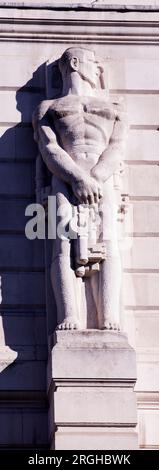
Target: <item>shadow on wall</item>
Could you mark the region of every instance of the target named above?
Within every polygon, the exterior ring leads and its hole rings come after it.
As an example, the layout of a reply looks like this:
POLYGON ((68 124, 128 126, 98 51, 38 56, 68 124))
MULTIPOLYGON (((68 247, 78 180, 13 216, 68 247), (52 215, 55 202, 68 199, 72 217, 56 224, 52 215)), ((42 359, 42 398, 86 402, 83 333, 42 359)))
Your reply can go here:
MULTIPOLYGON (((35 408, 41 404, 41 415, 40 422, 38 422, 39 411, 36 415, 34 426, 29 424, 27 437, 23 436, 22 440, 26 441, 26 445, 39 446, 47 443, 47 428, 45 392, 46 388, 47 337, 46 326, 46 304, 50 297, 51 303, 48 307, 50 314, 49 328, 51 332, 56 324, 56 315, 53 308, 53 303, 49 272, 50 256, 50 247, 42 240, 29 241, 25 235, 25 225, 28 220, 25 216, 25 209, 28 204, 35 202, 35 164, 37 152, 37 147, 34 141, 31 120, 32 112, 41 100, 45 98, 45 67, 43 63, 35 72, 30 80, 16 92, 16 104, 14 100, 14 91, 6 92, 6 104, 11 110, 10 116, 15 116, 15 121, 22 121, 17 124, 12 123, 2 124, 0 131, 1 135, 0 142, 0 272, 1 283, 0 310, 2 323, 1 328, 1 354, 0 395, 5 391, 10 392, 16 391, 17 400, 24 400, 25 392, 34 394, 35 408), (47 299, 45 285, 45 252, 48 266, 47 299), (22 396, 17 394, 23 392, 22 396)), ((8 438, 7 435, 1 438, 5 445, 8 438)), ((14 438, 20 443, 18 437, 14 438)))

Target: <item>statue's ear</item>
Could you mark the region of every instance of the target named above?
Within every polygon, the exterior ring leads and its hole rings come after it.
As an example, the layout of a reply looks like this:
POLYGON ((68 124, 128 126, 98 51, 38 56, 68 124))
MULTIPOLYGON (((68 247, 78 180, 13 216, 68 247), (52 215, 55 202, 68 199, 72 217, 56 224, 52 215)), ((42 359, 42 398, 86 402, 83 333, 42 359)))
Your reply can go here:
POLYGON ((75 71, 77 71, 79 67, 79 61, 78 57, 72 57, 70 60, 70 64, 72 69, 75 71))

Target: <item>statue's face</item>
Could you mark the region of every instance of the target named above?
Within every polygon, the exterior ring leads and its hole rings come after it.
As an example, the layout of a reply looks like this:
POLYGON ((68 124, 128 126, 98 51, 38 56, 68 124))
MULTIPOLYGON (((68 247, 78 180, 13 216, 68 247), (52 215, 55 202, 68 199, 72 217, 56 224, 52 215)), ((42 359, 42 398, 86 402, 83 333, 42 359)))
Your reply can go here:
POLYGON ((89 51, 84 51, 83 57, 81 58, 82 57, 79 58, 78 67, 78 71, 84 80, 88 81, 91 85, 91 86, 95 88, 97 86, 98 80, 100 73, 99 63, 96 61, 94 53, 89 51))

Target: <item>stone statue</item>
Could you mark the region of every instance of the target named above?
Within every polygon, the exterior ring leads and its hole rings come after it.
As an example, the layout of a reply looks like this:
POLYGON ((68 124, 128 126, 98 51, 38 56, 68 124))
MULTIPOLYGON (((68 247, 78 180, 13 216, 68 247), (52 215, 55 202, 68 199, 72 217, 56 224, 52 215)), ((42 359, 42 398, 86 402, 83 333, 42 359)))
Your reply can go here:
POLYGON ((99 84, 103 88, 103 69, 96 59, 94 51, 81 47, 71 47, 64 52, 58 62, 63 84, 60 98, 42 101, 34 113, 33 118, 34 134, 43 160, 52 175, 51 190, 51 195, 56 196, 58 225, 65 228, 53 241, 53 253, 51 269, 51 280, 57 306, 58 322, 58 329, 76 329, 95 328, 111 330, 119 330, 119 307, 121 280, 121 268, 117 229, 117 212, 118 206, 116 199, 115 183, 120 171, 120 167, 123 157, 127 131, 127 122, 126 115, 119 100, 114 101, 107 96, 99 92, 99 84), (66 231, 66 218, 69 222, 69 232, 66 231))

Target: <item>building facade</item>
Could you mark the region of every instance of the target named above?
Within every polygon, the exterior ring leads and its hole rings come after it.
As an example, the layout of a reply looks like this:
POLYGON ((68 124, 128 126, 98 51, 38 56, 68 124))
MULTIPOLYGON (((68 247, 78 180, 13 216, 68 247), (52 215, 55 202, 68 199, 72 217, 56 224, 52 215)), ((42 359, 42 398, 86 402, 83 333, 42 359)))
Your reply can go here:
POLYGON ((117 0, 109 4, 104 0, 94 2, 86 0, 60 2, 54 0, 49 2, 42 0, 5 2, 0 0, 0 101, 0 275, 1 279, 0 376, 0 448, 48 448, 48 407, 46 374, 48 354, 48 309, 47 280, 45 270, 45 245, 43 240, 28 240, 25 235, 25 210, 27 205, 35 201, 35 167, 37 152, 37 147, 34 141, 31 119, 33 110, 46 96, 46 63, 48 59, 56 60, 67 47, 74 45, 88 46, 107 61, 109 72, 109 86, 112 94, 122 95, 128 112, 130 128, 126 156, 126 171, 124 176, 123 193, 129 194, 129 213, 132 219, 126 234, 127 247, 122 252, 124 274, 122 299, 123 307, 123 329, 127 332, 130 344, 136 349, 137 365, 137 377, 136 390, 138 406, 138 424, 139 446, 143 449, 158 449, 159 411, 159 355, 158 338, 159 308, 158 292, 159 270, 159 202, 158 186, 159 158, 159 105, 159 2, 139 1, 136 7, 131 0, 124 1, 117 0))

